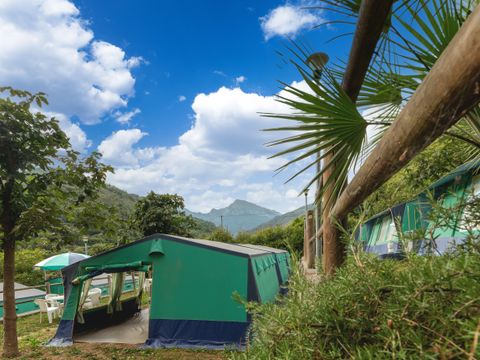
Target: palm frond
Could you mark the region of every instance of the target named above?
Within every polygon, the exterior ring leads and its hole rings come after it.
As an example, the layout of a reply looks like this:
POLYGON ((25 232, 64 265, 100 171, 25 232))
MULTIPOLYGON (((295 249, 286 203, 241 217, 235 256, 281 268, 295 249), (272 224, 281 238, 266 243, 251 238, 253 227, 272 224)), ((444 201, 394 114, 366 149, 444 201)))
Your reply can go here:
POLYGON ((277 100, 285 104, 296 112, 292 114, 261 114, 264 116, 289 120, 295 122, 290 126, 285 126, 268 129, 265 131, 287 131, 295 134, 268 143, 269 146, 288 145, 288 148, 278 152, 271 157, 288 156, 295 155, 277 170, 281 171, 293 164, 307 162, 287 180, 287 182, 297 177, 317 164, 318 159, 308 160, 320 153, 319 159, 325 161, 322 169, 314 175, 301 191, 304 192, 327 171, 332 170, 333 174, 324 185, 324 189, 332 185, 333 197, 337 197, 347 179, 348 171, 356 162, 361 152, 365 139, 367 122, 360 114, 355 105, 344 91, 333 73, 327 69, 323 70, 323 80, 321 84, 302 66, 297 63, 297 69, 310 89, 306 91, 284 83, 286 95, 280 95, 277 100), (327 154, 333 154, 333 158, 326 162, 327 154))

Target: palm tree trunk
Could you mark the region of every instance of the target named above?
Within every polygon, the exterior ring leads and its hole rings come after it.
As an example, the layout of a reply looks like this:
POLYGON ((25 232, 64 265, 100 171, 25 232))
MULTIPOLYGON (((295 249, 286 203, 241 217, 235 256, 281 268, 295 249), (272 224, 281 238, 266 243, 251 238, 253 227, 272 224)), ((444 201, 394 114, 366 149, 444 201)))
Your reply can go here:
MULTIPOLYGON (((393 0, 363 0, 361 6, 358 20, 347 67, 343 80, 342 86, 351 99, 355 102, 357 98, 375 50, 376 45, 384 28, 391 11, 393 0)), ((332 274, 343 263, 345 256, 345 247, 339 238, 339 231, 336 225, 332 221, 329 215, 334 203, 331 195, 333 191, 333 186, 331 185, 324 191, 322 224, 323 234, 323 265, 325 273, 332 274)), ((323 184, 326 184, 334 169, 332 167, 323 174, 323 184)), ((329 163, 334 155, 331 151, 324 159, 325 163, 329 163)))
POLYGON ((411 160, 418 153, 430 144, 466 114, 471 109, 480 102, 480 5, 478 5, 444 51, 422 83, 393 123, 355 176, 352 181, 342 193, 331 212, 331 217, 341 219, 349 212, 411 160))

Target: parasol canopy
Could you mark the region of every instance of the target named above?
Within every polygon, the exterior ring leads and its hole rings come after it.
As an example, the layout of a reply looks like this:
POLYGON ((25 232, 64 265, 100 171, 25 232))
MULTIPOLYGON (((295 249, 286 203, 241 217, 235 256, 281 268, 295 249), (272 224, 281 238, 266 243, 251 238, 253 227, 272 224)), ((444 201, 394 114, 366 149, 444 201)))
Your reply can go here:
POLYGON ((68 252, 66 253, 60 254, 52 256, 34 265, 34 268, 37 268, 48 271, 48 270, 53 271, 60 270, 65 267, 69 265, 90 257, 87 255, 76 253, 68 252))

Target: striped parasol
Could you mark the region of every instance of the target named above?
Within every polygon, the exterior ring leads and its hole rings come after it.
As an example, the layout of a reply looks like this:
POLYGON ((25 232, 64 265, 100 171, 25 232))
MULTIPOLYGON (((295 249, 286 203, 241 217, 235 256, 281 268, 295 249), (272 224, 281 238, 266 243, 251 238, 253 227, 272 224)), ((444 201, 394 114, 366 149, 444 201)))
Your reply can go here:
POLYGON ((90 257, 87 255, 76 253, 68 252, 61 254, 55 255, 46 259, 41 261, 33 266, 34 268, 38 268, 46 271, 50 270, 51 271, 60 270, 65 267, 69 265, 90 257))

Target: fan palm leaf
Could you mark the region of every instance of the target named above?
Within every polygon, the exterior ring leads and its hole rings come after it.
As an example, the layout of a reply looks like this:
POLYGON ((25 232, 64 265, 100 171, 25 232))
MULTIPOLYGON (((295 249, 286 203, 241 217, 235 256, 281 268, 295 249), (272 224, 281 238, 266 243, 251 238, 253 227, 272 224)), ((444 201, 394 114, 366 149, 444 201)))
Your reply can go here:
MULTIPOLYGON (((295 134, 284 138, 270 142, 269 146, 287 145, 288 147, 271 157, 287 156, 294 156, 277 170, 281 171, 293 164, 308 159, 313 155, 320 154, 320 160, 325 159, 328 153, 334 153, 333 158, 324 165, 306 185, 302 190, 303 193, 328 170, 333 169, 333 174, 323 187, 333 186, 333 196, 336 198, 347 178, 348 169, 354 166, 361 152, 365 139, 367 123, 358 111, 355 105, 344 91, 332 72, 324 68, 324 79, 321 84, 303 68, 297 64, 298 70, 308 86, 308 92, 293 86, 284 84, 284 95, 279 95, 276 99, 296 112, 288 114, 278 114, 264 113, 265 116, 293 121, 293 125, 266 129, 266 131, 285 131, 295 134)), ((309 162, 286 181, 290 181, 314 166, 318 159, 309 162)))

